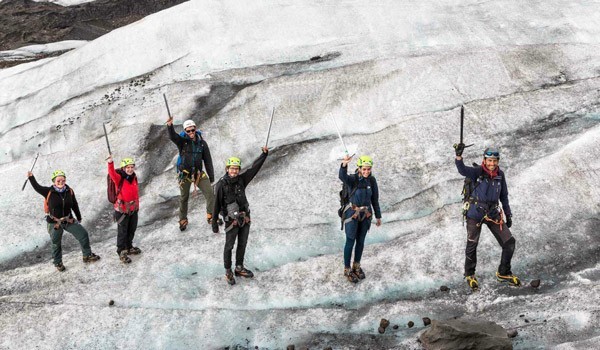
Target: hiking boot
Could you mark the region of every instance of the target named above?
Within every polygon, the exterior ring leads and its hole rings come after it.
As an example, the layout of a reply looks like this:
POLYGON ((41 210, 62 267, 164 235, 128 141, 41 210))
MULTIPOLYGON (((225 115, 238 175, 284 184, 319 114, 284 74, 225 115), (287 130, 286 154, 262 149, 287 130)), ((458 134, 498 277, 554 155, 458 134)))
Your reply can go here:
POLYGON ((90 254, 92 255, 87 256, 83 256, 83 262, 86 263, 94 262, 100 260, 100 256, 97 255, 93 253, 90 254))
POLYGON ((353 272, 351 268, 344 268, 344 275, 348 280, 349 281, 353 283, 357 283, 359 280, 358 276, 353 272))
POLYGON ((352 266, 352 271, 360 280, 365 279, 366 276, 365 275, 364 271, 361 269, 360 264, 361 263, 355 262, 354 262, 352 266))
POLYGON ((186 219, 181 219, 179 222, 179 227, 180 231, 185 231, 187 227, 188 223, 188 220, 186 219))
POLYGON ((511 286, 521 286, 521 282, 519 278, 510 272, 506 275, 502 275, 498 272, 496 272, 496 277, 499 282, 507 282, 511 286))
POLYGON ((122 250, 119 254, 120 261, 125 264, 128 264, 132 262, 132 261, 128 256, 128 251, 126 250, 122 250))
POLYGON ((66 269, 62 262, 54 265, 59 272, 62 272, 66 270, 66 269))
POLYGON ((236 283, 234 276, 234 275, 231 269, 227 269, 226 272, 225 276, 226 280, 229 285, 235 285, 236 283))
POLYGON ((465 276, 465 280, 466 279, 468 284, 472 291, 476 291, 479 289, 479 285, 475 275, 470 275, 472 276, 465 276))
MULTIPOLYGON (((212 225, 213 220, 212 218, 212 214, 207 213, 207 221, 209 225, 212 225)), ((220 217, 219 219, 218 217, 217 222, 219 226, 223 225, 223 221, 220 217)))
POLYGON ((140 248, 136 247, 132 247, 128 249, 128 255, 137 255, 141 253, 142 252, 140 248))
POLYGON ((254 276, 253 272, 247 269, 242 266, 236 266, 235 271, 235 275, 237 276, 241 276, 247 278, 253 278, 254 276))

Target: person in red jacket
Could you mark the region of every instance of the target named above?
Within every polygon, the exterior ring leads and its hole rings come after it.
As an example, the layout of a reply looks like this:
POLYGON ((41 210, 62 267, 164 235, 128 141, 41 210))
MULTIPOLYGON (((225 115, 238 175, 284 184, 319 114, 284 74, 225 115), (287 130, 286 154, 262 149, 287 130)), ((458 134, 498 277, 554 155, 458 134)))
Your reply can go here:
POLYGON ((137 178, 135 172, 135 161, 131 158, 124 158, 121 162, 120 169, 115 170, 112 157, 109 155, 107 159, 108 163, 108 173, 117 190, 117 199, 114 204, 114 218, 118 225, 117 245, 117 249, 120 259, 123 263, 132 263, 128 255, 135 255, 141 253, 141 249, 133 246, 133 240, 137 226, 139 205, 139 190, 137 178))

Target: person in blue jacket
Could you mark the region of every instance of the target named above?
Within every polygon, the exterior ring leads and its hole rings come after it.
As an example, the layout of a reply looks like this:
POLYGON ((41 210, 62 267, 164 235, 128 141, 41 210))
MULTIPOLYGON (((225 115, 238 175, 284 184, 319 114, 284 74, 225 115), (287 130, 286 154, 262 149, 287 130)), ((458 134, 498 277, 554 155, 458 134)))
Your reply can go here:
POLYGON ((361 279, 365 279, 365 274, 361 267, 360 263, 364 247, 365 238, 367 233, 370 228, 373 215, 373 210, 376 218, 376 226, 381 226, 381 212, 379 204, 379 194, 376 180, 371 174, 371 170, 374 162, 370 156, 363 155, 358 158, 357 163, 358 168, 355 174, 348 175, 347 171, 348 165, 352 157, 348 156, 344 157, 339 172, 339 178, 349 190, 349 203, 344 209, 342 216, 344 220, 344 225, 346 237, 346 241, 344 251, 344 275, 351 282, 356 283, 361 279), (351 267, 350 263, 353 249, 354 247, 354 261, 351 267))
POLYGON ((481 231, 481 226, 485 224, 492 233, 502 248, 501 260, 496 275, 498 281, 507 282, 511 285, 517 286, 521 284, 520 279, 511 272, 511 262, 516 242, 509 229, 512 224, 512 213, 509 205, 507 184, 504 172, 499 168, 500 152, 495 148, 485 148, 483 155, 483 160, 481 166, 468 167, 463 163, 462 153, 465 147, 463 143, 456 146, 456 156, 455 163, 458 171, 461 175, 471 179, 473 185, 470 196, 466 202, 467 243, 464 275, 468 284, 473 290, 477 290, 479 286, 475 273, 477 260, 476 251, 481 231), (502 205, 500 208, 499 201, 502 205))

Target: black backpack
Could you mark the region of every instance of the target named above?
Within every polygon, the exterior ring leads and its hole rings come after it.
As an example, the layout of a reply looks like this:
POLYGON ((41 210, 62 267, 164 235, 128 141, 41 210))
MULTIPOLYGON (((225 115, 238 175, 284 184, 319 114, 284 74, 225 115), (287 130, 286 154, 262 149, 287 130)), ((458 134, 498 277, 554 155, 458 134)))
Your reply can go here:
POLYGON ((110 177, 110 175, 107 175, 107 194, 108 200, 109 202, 114 204, 117 200, 118 196, 121 191, 123 184, 124 180, 125 180, 124 176, 121 176, 121 180, 119 182, 118 188, 116 188, 114 183, 110 177))

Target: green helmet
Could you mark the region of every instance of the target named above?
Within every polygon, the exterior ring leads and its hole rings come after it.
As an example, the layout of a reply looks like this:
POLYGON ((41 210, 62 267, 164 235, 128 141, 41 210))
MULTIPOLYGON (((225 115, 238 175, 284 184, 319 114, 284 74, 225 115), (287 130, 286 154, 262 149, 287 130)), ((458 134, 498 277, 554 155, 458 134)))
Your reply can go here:
POLYGON ((241 168, 241 161, 239 158, 235 157, 231 157, 227 159, 226 163, 226 167, 233 166, 237 166, 241 168))
POLYGON ((121 160, 120 166, 121 168, 126 167, 128 165, 135 165, 135 162, 133 158, 125 158, 121 160))
POLYGON ((357 161, 357 165, 358 167, 367 166, 372 167, 373 165, 373 161, 371 157, 370 156, 362 155, 364 156, 360 156, 357 161))
POLYGON ((52 183, 54 181, 56 177, 61 176, 66 178, 65 172, 61 170, 55 170, 52 174, 51 179, 52 183))

